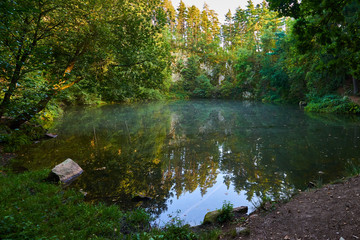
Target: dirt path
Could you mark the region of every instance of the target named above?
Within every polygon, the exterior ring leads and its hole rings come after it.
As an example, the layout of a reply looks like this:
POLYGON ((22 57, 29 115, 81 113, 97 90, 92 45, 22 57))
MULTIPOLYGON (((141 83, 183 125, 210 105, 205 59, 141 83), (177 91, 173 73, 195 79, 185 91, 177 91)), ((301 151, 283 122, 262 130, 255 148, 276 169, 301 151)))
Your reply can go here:
POLYGON ((360 176, 349 179, 345 182, 333 185, 328 185, 320 189, 304 192, 296 196, 289 202, 270 212, 254 214, 250 216, 248 224, 250 231, 250 236, 246 237, 240 237, 237 239, 322 239, 343 239, 347 240, 352 239, 360 239, 360 176))

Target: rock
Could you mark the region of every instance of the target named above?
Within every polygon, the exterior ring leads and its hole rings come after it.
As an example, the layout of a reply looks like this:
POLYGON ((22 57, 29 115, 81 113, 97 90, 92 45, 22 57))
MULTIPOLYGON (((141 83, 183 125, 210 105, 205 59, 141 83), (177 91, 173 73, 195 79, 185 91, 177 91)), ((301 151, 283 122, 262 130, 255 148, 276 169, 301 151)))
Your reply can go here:
POLYGON ((248 235, 250 233, 248 228, 244 227, 236 227, 235 231, 236 229, 236 234, 239 235, 248 235))
POLYGON ((141 194, 139 194, 135 196, 130 200, 134 202, 147 201, 152 200, 152 198, 141 194))
POLYGON ((75 162, 71 159, 69 158, 63 162, 53 168, 48 177, 46 180, 49 181, 56 182, 60 181, 67 184, 70 183, 78 177, 83 171, 83 169, 75 162))
POLYGON ((89 193, 86 192, 82 189, 78 190, 81 192, 79 193, 82 193, 84 197, 89 193))
POLYGON ((56 138, 58 135, 50 133, 46 133, 45 136, 49 138, 56 138))
POLYGON ((203 224, 211 224, 216 223, 216 221, 219 215, 220 215, 220 211, 218 210, 214 210, 216 211, 213 211, 206 213, 205 218, 204 216, 203 224))
POLYGON ((248 207, 246 206, 242 206, 240 207, 235 208, 234 207, 233 212, 244 214, 247 214, 248 210, 248 207))
MULTIPOLYGON (((209 224, 207 223, 213 224, 211 223, 216 223, 217 219, 220 214, 220 212, 219 210, 215 210, 215 211, 208 212, 205 216, 203 222, 203 224, 209 224)), ((242 207, 233 208, 233 212, 235 213, 246 214, 248 211, 248 207, 244 206, 240 206, 242 207)))
POLYGON ((300 108, 301 107, 307 106, 307 102, 304 101, 300 101, 299 104, 300 108))
POLYGON ((310 181, 308 184, 308 188, 315 188, 316 186, 316 184, 315 183, 310 181))
POLYGON ((96 168, 93 170, 98 171, 106 170, 106 167, 102 167, 100 168, 96 168))

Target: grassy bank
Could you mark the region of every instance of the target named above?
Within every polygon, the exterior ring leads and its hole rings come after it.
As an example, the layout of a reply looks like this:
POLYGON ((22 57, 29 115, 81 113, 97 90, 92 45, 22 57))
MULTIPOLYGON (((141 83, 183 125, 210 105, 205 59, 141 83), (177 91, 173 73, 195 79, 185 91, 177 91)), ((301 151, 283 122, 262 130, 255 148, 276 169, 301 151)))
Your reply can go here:
POLYGON ((144 210, 138 209, 131 212, 122 212, 117 205, 108 206, 101 204, 94 205, 84 202, 82 194, 70 189, 65 190, 60 186, 48 183, 42 180, 46 177, 49 171, 44 170, 42 171, 28 172, 21 174, 0 174, 0 239, 170 239, 217 239, 217 235, 211 232, 205 233, 193 233, 188 226, 184 225, 179 221, 175 221, 166 225, 163 229, 151 227, 150 223, 152 219, 144 210))

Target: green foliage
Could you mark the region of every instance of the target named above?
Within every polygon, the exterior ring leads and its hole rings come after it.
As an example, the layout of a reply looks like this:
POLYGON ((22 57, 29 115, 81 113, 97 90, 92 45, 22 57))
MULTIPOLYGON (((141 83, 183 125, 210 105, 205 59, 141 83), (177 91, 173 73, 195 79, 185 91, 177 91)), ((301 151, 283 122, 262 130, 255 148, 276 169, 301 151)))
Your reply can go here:
POLYGON ((259 202, 253 203, 255 208, 261 210, 268 211, 272 211, 276 209, 276 201, 272 201, 274 200, 270 197, 266 195, 264 195, 257 201, 259 202))
POLYGON ((190 56, 185 64, 185 67, 181 70, 181 74, 183 78, 184 84, 184 90, 189 91, 194 91, 194 90, 196 87, 196 80, 197 78, 200 74, 200 61, 199 57, 195 56, 190 56))
POLYGON ((30 124, 26 124, 22 125, 19 129, 16 129, 12 130, 7 127, 3 125, 2 124, 2 128, 0 131, 0 142, 4 147, 4 152, 15 152, 21 149, 22 146, 30 144, 35 140, 42 138, 45 135, 46 131, 42 126, 34 124, 28 123, 30 124))
POLYGON ((103 205, 90 206, 82 201, 83 197, 80 193, 76 193, 72 191, 63 191, 60 187, 50 184, 41 181, 46 177, 48 171, 41 171, 39 172, 29 172, 24 174, 3 176, 0 179, 0 184, 2 191, 1 198, 0 227, 0 237, 4 239, 19 239, 52 238, 65 239, 74 238, 81 239, 99 236, 106 237, 121 236, 121 227, 118 222, 124 215, 116 206, 106 207, 103 205))
MULTIPOLYGON (((269 0, 271 8, 278 11, 284 16, 292 17, 296 19, 292 28, 295 41, 293 43, 302 54, 316 53, 317 60, 311 69, 318 68, 312 75, 321 75, 320 78, 326 80, 326 84, 332 85, 337 82, 337 78, 344 78, 345 75, 351 75, 354 79, 359 79, 359 68, 358 59, 360 50, 359 45, 359 32, 355 30, 360 27, 360 5, 358 1, 343 1, 325 0, 320 3, 315 0, 307 0, 299 2, 291 0, 284 1, 274 0, 269 0)), ((356 84, 353 84, 354 92, 358 91, 356 84)))
POLYGON ((233 208, 233 204, 229 203, 231 202, 224 201, 222 208, 219 211, 219 216, 217 217, 217 221, 220 223, 225 223, 223 222, 231 221, 234 217, 233 208))
POLYGON ((169 47, 171 37, 165 27, 165 12, 160 6, 160 1, 131 1, 126 4, 122 2, 106 1, 93 1, 87 4, 77 0, 65 1, 61 0, 41 2, 24 0, 16 1, 5 0, 0 3, 1 18, 0 25, 0 80, 1 94, 0 117, 5 115, 14 118, 10 125, 15 128, 27 121, 43 110, 52 99, 59 98, 68 103, 88 104, 103 99, 109 101, 121 101, 125 99, 148 98, 158 98, 158 91, 167 90, 167 84, 170 74, 169 66, 171 57, 169 47), (67 91, 70 87, 75 89, 67 91))
POLYGON ((234 97, 233 90, 234 88, 233 83, 229 82, 231 81, 224 80, 221 85, 220 88, 220 95, 221 97, 226 99, 227 98, 232 98, 234 97))
POLYGON ((42 181, 47 177, 48 169, 43 171, 29 172, 17 175, 9 174, 6 176, 0 174, 0 187, 1 191, 0 198, 0 239, 7 239, 108 239, 157 239, 170 240, 215 239, 220 234, 216 230, 209 233, 197 235, 177 217, 167 224, 162 228, 151 228, 150 223, 153 219, 149 214, 142 209, 136 209, 130 212, 124 213, 115 205, 107 206, 103 204, 94 205, 83 202, 83 195, 71 189, 64 190, 59 186, 42 181))
POLYGON ((156 239, 173 240, 193 240, 198 239, 198 235, 197 237, 192 230, 191 230, 189 225, 184 225, 182 221, 178 218, 174 218, 172 222, 166 224, 165 226, 162 230, 162 234, 157 235, 156 239))
POLYGON ((22 146, 32 143, 30 137, 24 134, 18 130, 13 130, 15 131, 9 134, 1 134, 0 137, 0 141, 5 145, 4 150, 4 152, 15 152, 21 149, 22 146))
POLYGON ((327 95, 323 97, 312 98, 310 103, 305 107, 305 110, 311 112, 331 113, 346 114, 359 114, 360 112, 360 106, 350 101, 347 97, 343 97, 336 95, 327 95))
POLYGON ((346 175, 351 176, 355 176, 360 175, 360 166, 355 164, 351 162, 346 166, 346 175))
POLYGON ((197 98, 208 98, 212 96, 213 95, 212 93, 214 88, 209 79, 204 75, 201 75, 196 78, 196 87, 193 92, 193 96, 197 98))

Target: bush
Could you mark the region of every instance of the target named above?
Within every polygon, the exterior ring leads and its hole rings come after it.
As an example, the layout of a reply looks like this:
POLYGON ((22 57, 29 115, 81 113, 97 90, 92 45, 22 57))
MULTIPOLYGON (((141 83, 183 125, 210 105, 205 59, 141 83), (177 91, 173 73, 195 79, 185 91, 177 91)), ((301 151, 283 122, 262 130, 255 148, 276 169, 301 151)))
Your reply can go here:
POLYGON ((233 208, 233 204, 229 203, 231 202, 224 201, 222 208, 219 210, 220 212, 219 216, 217 217, 217 221, 221 223, 229 221, 233 219, 234 217, 233 208))
POLYGON ((1 126, 0 133, 0 141, 4 146, 4 152, 15 152, 21 149, 22 146, 32 143, 33 140, 39 139, 45 135, 46 131, 43 127, 38 125, 32 124, 24 124, 18 129, 12 130, 5 126, 6 125, 1 126))
POLYGON ((211 97, 213 92, 214 88, 207 76, 203 75, 201 75, 196 78, 196 87, 193 92, 193 96, 197 98, 207 98, 211 97))
POLYGON ((328 113, 350 114, 359 114, 360 112, 360 106, 350 101, 349 98, 336 95, 326 95, 326 96, 319 98, 312 98, 310 103, 305 107, 305 111, 313 112, 328 113))
POLYGON ((159 239, 170 240, 187 240, 198 239, 194 232, 190 229, 189 225, 184 225, 182 221, 177 217, 175 218, 174 218, 172 222, 166 224, 163 230, 163 233, 157 236, 161 238, 159 239))

